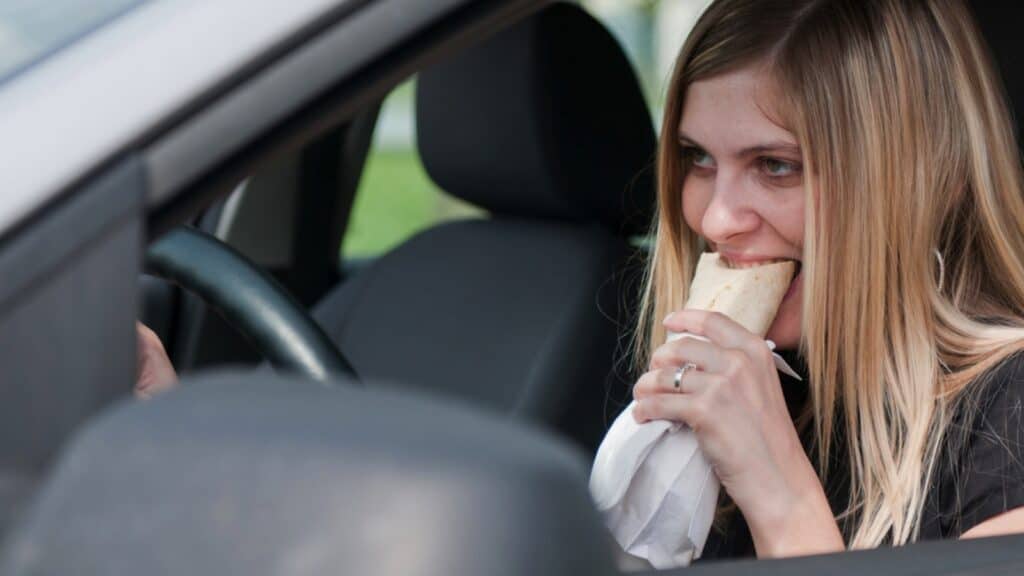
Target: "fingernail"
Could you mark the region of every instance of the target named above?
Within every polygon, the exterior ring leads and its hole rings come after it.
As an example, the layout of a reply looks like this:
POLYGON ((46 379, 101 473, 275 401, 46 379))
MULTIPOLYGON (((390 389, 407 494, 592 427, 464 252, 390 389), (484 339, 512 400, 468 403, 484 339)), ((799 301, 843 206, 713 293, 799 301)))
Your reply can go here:
POLYGON ((674 313, 670 313, 664 318, 663 323, 664 324, 668 323, 670 319, 674 316, 674 313))
POLYGON ((772 340, 767 340, 765 341, 769 349, 769 350, 773 351, 776 349, 776 345, 772 340))

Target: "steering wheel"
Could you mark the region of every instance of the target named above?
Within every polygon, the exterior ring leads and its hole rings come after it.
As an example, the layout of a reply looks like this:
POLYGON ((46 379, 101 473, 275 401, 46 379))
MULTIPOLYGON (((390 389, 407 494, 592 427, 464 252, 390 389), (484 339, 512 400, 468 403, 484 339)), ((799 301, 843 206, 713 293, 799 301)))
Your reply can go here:
POLYGON ((191 228, 183 227, 170 232, 151 245, 145 259, 145 272, 176 284, 199 297, 245 338, 277 371, 295 373, 326 383, 329 377, 340 375, 357 382, 357 376, 351 365, 307 311, 272 277, 257 267, 240 253, 216 238, 191 228))

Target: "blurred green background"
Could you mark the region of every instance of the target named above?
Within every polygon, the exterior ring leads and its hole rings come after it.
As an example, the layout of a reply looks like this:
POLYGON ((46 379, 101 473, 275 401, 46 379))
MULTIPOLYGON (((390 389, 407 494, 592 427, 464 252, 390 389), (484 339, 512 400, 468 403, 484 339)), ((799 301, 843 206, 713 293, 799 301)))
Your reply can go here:
POLYGON ((343 257, 364 257, 380 253, 406 237, 411 233, 434 220, 435 206, 440 193, 426 175, 415 152, 408 150, 380 150, 370 156, 365 169, 361 186, 356 199, 343 247, 343 257))
POLYGON ((421 230, 441 221, 463 218, 482 217, 484 212, 442 192, 427 175, 415 147, 414 104, 414 81, 404 84, 393 92, 384 103, 376 130, 374 148, 368 158, 356 197, 342 249, 342 259, 371 257, 389 249, 421 230))

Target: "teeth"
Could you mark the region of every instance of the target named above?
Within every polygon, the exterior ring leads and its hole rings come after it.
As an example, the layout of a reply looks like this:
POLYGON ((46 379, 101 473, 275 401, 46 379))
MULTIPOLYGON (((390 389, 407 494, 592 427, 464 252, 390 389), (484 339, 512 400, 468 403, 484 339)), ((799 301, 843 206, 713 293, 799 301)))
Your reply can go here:
POLYGON ((784 259, 773 259, 757 262, 729 262, 729 267, 735 269, 745 269, 754 268, 766 265, 788 261, 784 259))

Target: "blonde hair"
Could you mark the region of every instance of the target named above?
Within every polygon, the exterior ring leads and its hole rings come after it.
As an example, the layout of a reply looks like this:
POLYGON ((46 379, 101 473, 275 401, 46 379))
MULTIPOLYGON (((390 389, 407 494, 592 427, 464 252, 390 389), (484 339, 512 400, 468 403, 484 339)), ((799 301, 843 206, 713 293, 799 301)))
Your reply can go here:
POLYGON ((845 449, 851 490, 847 509, 839 515, 852 521, 847 543, 854 549, 916 540, 924 501, 944 445, 959 445, 950 432, 951 417, 996 365, 1024 346, 1024 189, 1018 151, 1003 90, 969 9, 959 0, 717 0, 702 15, 678 57, 668 93, 659 151, 658 213, 637 334, 637 367, 645 369, 653 349, 666 340, 660 318, 682 307, 702 242, 682 219, 681 192, 685 173, 676 136, 687 85, 750 65, 764 66, 776 84, 779 114, 800 143, 804 155, 806 198, 802 350, 810 375, 810 411, 820 476, 827 477, 829 458, 845 449))

